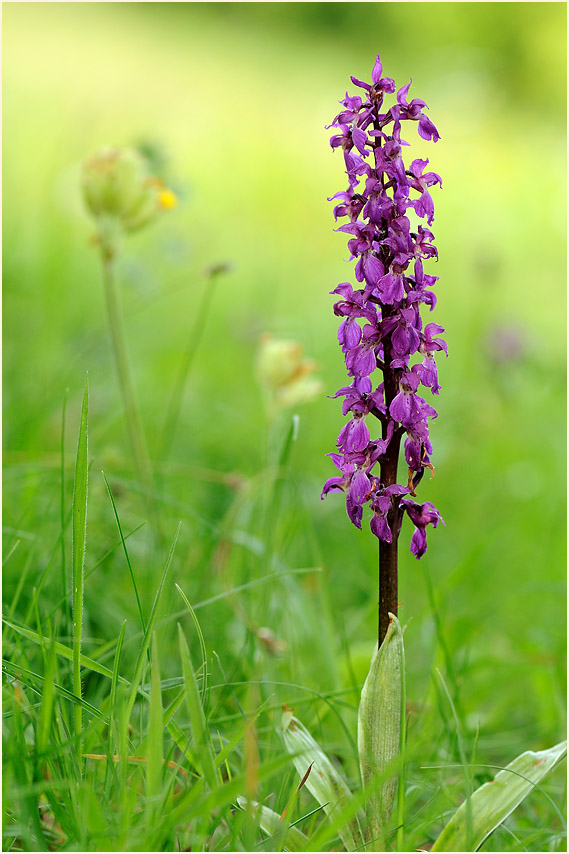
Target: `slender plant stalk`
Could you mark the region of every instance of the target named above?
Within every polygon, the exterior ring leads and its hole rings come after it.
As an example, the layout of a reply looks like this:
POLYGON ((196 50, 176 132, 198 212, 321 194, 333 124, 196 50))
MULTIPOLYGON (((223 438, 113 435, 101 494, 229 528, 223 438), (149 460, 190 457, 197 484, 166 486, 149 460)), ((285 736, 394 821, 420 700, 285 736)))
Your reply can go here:
MULTIPOLYGON (((398 542, 401 523, 401 511, 398 506, 398 501, 392 501, 392 506, 388 513, 387 519, 393 537, 390 544, 379 539, 379 593, 378 616, 378 646, 381 646, 387 632, 390 622, 389 614, 398 615, 398 542)), ((384 458, 380 465, 380 478, 384 486, 388 487, 397 483, 397 478, 401 436, 401 430, 397 429, 391 441, 384 458)), ((384 341, 384 365, 383 372, 385 401, 387 412, 398 391, 398 385, 394 372, 387 367, 391 360, 391 340, 389 336, 384 341)), ((387 437, 388 423, 385 418, 382 422, 382 439, 387 437)), ((389 306, 382 306, 383 317, 389 317, 389 306)))
POLYGON ((68 389, 66 389, 64 394, 62 414, 61 439, 61 449, 60 474, 61 480, 60 503, 61 541, 61 565, 63 606, 65 621, 67 620, 69 612, 68 608, 67 591, 66 556, 65 543, 66 518, 65 517, 65 437, 66 413, 68 389))
POLYGON ((163 431, 162 446, 162 459, 166 459, 174 437, 179 419, 182 400, 188 376, 205 329, 206 321, 210 311, 218 275, 226 270, 225 266, 215 266, 209 270, 201 300, 182 360, 176 381, 173 388, 167 412, 163 431))
MULTIPOLYGON (((116 370, 122 397, 130 443, 137 475, 142 485, 151 491, 153 486, 152 469, 146 443, 142 422, 137 404, 129 366, 123 320, 115 273, 115 254, 104 250, 103 255, 103 275, 109 328, 116 370)), ((155 507, 150 498, 152 515, 155 515, 155 507)))

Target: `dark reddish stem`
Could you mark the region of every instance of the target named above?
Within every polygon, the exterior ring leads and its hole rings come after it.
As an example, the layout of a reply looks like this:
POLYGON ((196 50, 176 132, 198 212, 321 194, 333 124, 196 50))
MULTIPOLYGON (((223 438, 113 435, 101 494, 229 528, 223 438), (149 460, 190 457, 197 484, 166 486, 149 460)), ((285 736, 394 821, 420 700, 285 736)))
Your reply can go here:
MULTIPOLYGON (((394 496, 387 518, 392 535, 392 543, 379 542, 379 588, 378 647, 383 641, 390 623, 389 612, 397 616, 398 602, 398 539, 400 527, 400 511, 398 505, 399 501, 394 496)), ((396 430, 390 442, 383 460, 380 464, 380 477, 383 488, 397 483, 397 474, 401 435, 401 430, 396 430)), ((391 335, 384 339, 384 392, 387 413, 397 391, 397 381, 393 370, 388 367, 391 360, 391 335)), ((382 423, 382 439, 387 437, 388 419, 382 423)), ((382 317, 388 316, 389 306, 383 306, 382 317)))
MULTIPOLYGON (((401 526, 399 500, 394 497, 387 518, 392 535, 392 543, 379 541, 379 590, 378 613, 378 647, 383 643, 390 621, 389 613, 397 615, 398 607, 398 539, 401 526)), ((382 370, 384 381, 384 394, 387 416, 382 422, 382 438, 386 439, 389 420, 389 407, 398 392, 398 383, 394 370, 390 368, 391 358, 391 333, 383 339, 383 361, 378 366, 382 370)), ((382 486, 387 487, 397 483, 397 475, 401 436, 401 430, 397 429, 394 433, 380 466, 380 477, 382 486)), ((387 270, 392 258, 384 244, 379 255, 387 270)), ((383 97, 375 103, 374 129, 379 130, 381 126, 379 118, 379 112, 383 97)), ((382 320, 390 316, 394 307, 380 303, 382 320)), ((377 175, 385 190, 384 171, 377 175)), ((375 147, 381 147, 381 136, 375 137, 375 147)))

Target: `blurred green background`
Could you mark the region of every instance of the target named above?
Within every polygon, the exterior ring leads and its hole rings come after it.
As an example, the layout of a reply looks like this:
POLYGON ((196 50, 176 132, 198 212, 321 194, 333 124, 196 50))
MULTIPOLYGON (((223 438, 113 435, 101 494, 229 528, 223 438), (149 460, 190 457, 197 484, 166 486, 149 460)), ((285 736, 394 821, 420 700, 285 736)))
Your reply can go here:
MULTIPOLYGON (((4 512, 6 549, 21 541, 4 569, 4 593, 8 604, 24 571, 28 574, 17 612, 26 613, 31 589, 42 581, 42 601, 53 607, 61 595, 60 572, 49 567, 59 534, 61 412, 65 388, 69 388, 66 451, 68 507, 83 381, 89 371, 91 474, 87 564, 93 567, 116 542, 116 527, 99 470, 104 469, 112 484, 125 531, 146 519, 133 477, 107 335, 99 263, 79 191, 80 161, 103 144, 151 144, 166 153, 165 175, 181 203, 152 227, 128 239, 119 269, 130 354, 169 535, 184 521, 174 576, 194 603, 276 571, 313 567, 322 571, 284 576, 200 611, 206 641, 237 673, 246 631, 241 612, 288 644, 284 657, 257 662, 265 678, 296 683, 319 691, 364 678, 376 629, 377 542, 365 524, 361 534, 348 523, 341 496, 319 501, 322 482, 334 472, 328 458, 344 419, 338 401, 327 400, 346 378, 329 291, 352 275, 344 236, 335 233, 329 196, 345 187, 341 156, 329 149, 329 124, 353 74, 367 80, 377 51, 399 88, 413 77, 412 96, 425 99, 442 138, 435 147, 408 130, 412 157, 427 156, 444 185, 434 192, 439 263, 427 269, 440 277, 434 319, 448 330, 449 360, 439 360, 442 389, 432 430, 436 479, 422 482, 418 496, 439 506, 447 526, 429 534, 429 551, 419 564, 408 551, 409 528, 401 535, 400 619, 407 624, 408 699, 419 706, 428 694, 433 664, 452 680, 468 729, 480 727, 479 750, 487 762, 508 760, 520 749, 546 747, 564 731, 565 569, 565 132, 566 6, 562 3, 179 3, 29 3, 4 5, 4 512), (318 363, 325 393, 297 409, 301 421, 281 492, 275 550, 265 549, 263 471, 293 412, 268 434, 262 394, 253 370, 259 337, 263 331, 299 342, 318 363), (166 460, 157 455, 169 395, 205 289, 204 267, 228 261, 233 270, 219 279, 185 394, 178 430, 166 460), (437 641, 435 610, 443 629, 437 641)), ((136 632, 136 608, 122 554, 115 550, 86 582, 87 643, 93 649, 117 634, 124 615, 136 632)), ((159 564, 144 530, 128 541, 147 609, 157 582, 159 564)), ((275 687, 277 699, 290 700, 291 689, 275 687)), ((182 603, 171 592, 167 608, 178 611, 182 603)))

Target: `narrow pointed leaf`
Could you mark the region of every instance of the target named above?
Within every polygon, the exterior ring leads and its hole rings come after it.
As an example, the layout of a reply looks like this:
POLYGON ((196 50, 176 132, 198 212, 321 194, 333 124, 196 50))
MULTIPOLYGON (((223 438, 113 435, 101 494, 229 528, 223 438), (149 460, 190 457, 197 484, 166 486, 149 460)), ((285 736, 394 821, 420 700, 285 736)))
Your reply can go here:
MULTIPOLYGON (((4 623, 18 633, 39 645, 50 644, 49 638, 25 627, 18 625, 4 618, 4 623)), ((113 678, 113 671, 82 653, 80 654, 80 664, 82 668, 91 670, 109 678, 113 678)), ((53 646, 55 653, 71 661, 73 660, 73 649, 65 645, 58 641, 54 641, 53 646)), ((130 684, 127 680, 119 676, 118 680, 126 685, 130 684)))
MULTIPOLYGON (((284 742, 287 750, 292 756, 293 763, 300 778, 304 778, 310 765, 313 765, 304 784, 331 819, 352 800, 352 794, 345 780, 302 723, 289 712, 284 712, 281 725, 284 742)), ((354 850, 364 845, 357 817, 355 817, 338 831, 347 850, 354 850)))
POLYGON ((294 826, 287 826, 286 822, 282 820, 279 814, 265 806, 261 806, 255 801, 248 802, 246 798, 242 797, 237 797, 237 803, 244 811, 250 807, 256 812, 260 807, 260 826, 265 833, 272 837, 284 835, 284 840, 283 844, 285 850, 298 852, 305 851, 309 840, 307 836, 298 828, 294 826))
POLYGON ((153 632, 151 670, 151 682, 149 712, 149 720, 147 742, 147 768, 146 783, 147 827, 151 828, 156 815, 157 801, 162 787, 163 753, 163 715, 158 652, 155 632, 153 632))
POLYGON ((214 762, 211 740, 206 724, 205 717, 188 647, 185 636, 180 625, 178 624, 179 645, 186 692, 186 702, 192 730, 195 751, 200 761, 202 772, 211 790, 218 788, 219 780, 214 762))
POLYGON ((358 749, 363 785, 369 794, 365 807, 366 817, 373 839, 384 839, 386 827, 392 812, 397 784, 397 776, 389 773, 389 769, 397 759, 400 749, 402 715, 403 667, 403 638, 400 624, 396 617, 390 614, 391 621, 381 647, 375 649, 369 672, 363 687, 358 715, 358 749))
POLYGON ((142 643, 139 649, 138 655, 135 667, 135 673, 132 681, 127 703, 127 719, 130 720, 141 678, 146 654, 150 644, 151 636, 154 626, 161 597, 166 579, 173 557, 179 534, 181 523, 179 523, 167 558, 164 567, 162 575, 144 634, 142 643))
POLYGON ((493 780, 484 784, 475 791, 470 799, 472 822, 471 849, 466 849, 466 802, 463 802, 435 842, 431 850, 445 852, 477 850, 486 838, 504 821, 541 780, 567 752, 566 740, 546 750, 536 752, 526 751, 497 773, 493 780))

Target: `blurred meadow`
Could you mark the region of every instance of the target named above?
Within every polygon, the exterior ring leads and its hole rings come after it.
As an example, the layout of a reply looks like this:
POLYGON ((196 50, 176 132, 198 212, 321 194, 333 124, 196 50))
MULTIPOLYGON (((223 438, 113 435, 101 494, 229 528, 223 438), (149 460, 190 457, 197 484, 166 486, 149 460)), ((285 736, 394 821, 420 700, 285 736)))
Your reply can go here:
MULTIPOLYGON (((245 737, 227 757, 230 778, 284 754, 273 726, 286 702, 355 781, 356 706, 377 633, 377 540, 349 525, 341 495, 319 500, 323 482, 334 473, 328 457, 343 421, 339 402, 328 399, 345 381, 330 290, 353 276, 344 235, 337 234, 328 197, 345 186, 341 154, 330 150, 326 129, 354 75, 367 80, 377 52, 399 88, 413 77, 411 96, 425 99, 442 138, 435 146, 408 132, 413 157, 427 157, 444 182, 434 193, 439 260, 435 321, 445 326, 450 358, 438 360, 442 388, 431 433, 437 477, 421 482, 418 496, 438 506, 447 525, 429 533, 428 554, 418 563, 409 551, 410 529, 404 525, 400 542, 400 621, 405 624, 409 740, 406 851, 432 841, 465 792, 455 722, 435 671, 441 671, 455 706, 477 786, 525 749, 539 750, 561 741, 565 728, 565 553, 566 5, 558 3, 9 3, 4 5, 4 556, 5 754, 4 850, 119 850, 246 849, 263 838, 230 826, 228 806, 215 830, 155 821, 153 835, 143 835, 133 805, 129 822, 113 813, 106 763, 83 759, 83 773, 38 824, 31 801, 45 791, 33 755, 50 646, 31 642, 29 631, 70 645, 69 593, 71 573, 71 502, 84 379, 89 376, 89 480, 83 654, 112 669, 121 625, 127 619, 119 672, 130 679, 142 635, 137 600, 103 476, 109 480, 144 614, 147 620, 178 521, 182 525, 155 622, 164 707, 173 701, 181 674, 176 623, 184 629, 194 662, 201 661, 198 634, 175 582, 194 606, 208 654, 207 722, 219 745, 231 742, 246 716, 265 704, 256 721, 256 749, 245 737), (133 468, 107 331, 100 264, 80 189, 81 162, 103 145, 139 145, 152 155, 158 172, 180 201, 149 228, 127 238, 118 271, 131 365, 153 466, 160 525, 154 527, 133 468), (261 334, 298 342, 317 364, 323 392, 270 420, 255 366, 261 334), (196 345, 175 428, 164 445, 164 421, 185 353, 196 345), (212 280, 206 270, 217 264, 229 266, 212 280), (27 700, 13 701, 15 683, 27 700), (85 779, 100 801, 85 794, 85 779)), ((558 768, 484 844, 482 850, 564 850, 565 776, 558 768)), ((298 779, 285 763, 270 776, 259 775, 257 798, 281 814, 298 779)), ((62 759, 70 700, 57 692, 49 760, 63 779, 73 771, 62 759)), ((109 714, 109 679, 85 668, 82 694, 91 706, 109 714)), ((106 754, 107 731, 85 707, 85 753, 106 754)), ((128 735, 133 755, 146 756, 148 717, 138 702, 128 735)), ((71 662, 57 655, 54 682, 71 690, 71 662)), ((294 817, 310 814, 317 803, 303 790, 294 817)), ((164 757, 179 761, 170 731, 164 732, 164 757)), ((171 713, 185 734, 190 729, 182 708, 171 713)), ((135 785, 147 772, 134 769, 135 785)))

